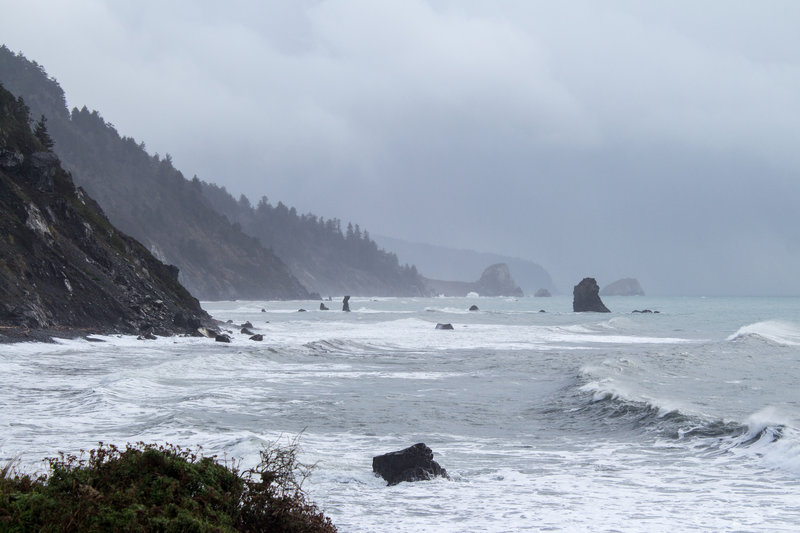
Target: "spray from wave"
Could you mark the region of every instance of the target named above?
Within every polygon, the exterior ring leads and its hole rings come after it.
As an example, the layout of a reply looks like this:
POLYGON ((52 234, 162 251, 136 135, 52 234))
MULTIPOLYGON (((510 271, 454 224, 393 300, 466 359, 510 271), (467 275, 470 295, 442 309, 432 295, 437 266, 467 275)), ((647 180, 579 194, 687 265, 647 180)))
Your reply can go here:
POLYGON ((780 321, 762 321, 742 327, 734 334, 727 338, 728 341, 740 341, 750 339, 763 340, 775 344, 785 346, 800 346, 800 326, 792 323, 780 321))

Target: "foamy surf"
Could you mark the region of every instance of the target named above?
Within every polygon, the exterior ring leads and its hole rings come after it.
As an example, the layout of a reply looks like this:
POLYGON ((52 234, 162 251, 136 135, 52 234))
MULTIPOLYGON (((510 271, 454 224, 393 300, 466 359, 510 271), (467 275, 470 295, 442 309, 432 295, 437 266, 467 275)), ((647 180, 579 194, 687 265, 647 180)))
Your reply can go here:
POLYGON ((203 338, 172 337, 146 341, 111 335, 93 343, 79 338, 46 345, 20 344, 0 347, 0 465, 20 454, 25 469, 42 470, 42 457, 90 448, 98 442, 170 441, 252 465, 265 441, 301 435, 301 460, 319 464, 305 488, 340 528, 347 532, 578 530, 793 530, 797 524, 798 441, 800 357, 791 328, 779 331, 755 328, 761 337, 754 343, 740 324, 775 323, 794 326, 800 302, 706 299, 636 299, 637 305, 663 310, 657 317, 620 312, 604 315, 571 313, 569 298, 547 299, 479 299, 480 312, 469 312, 467 299, 353 299, 350 304, 364 312, 314 311, 319 302, 213 302, 214 317, 232 321, 230 345, 203 338), (425 441, 452 478, 388 487, 371 472, 371 457, 416 443, 425 441), (235 326, 249 320, 265 341, 253 342, 235 326), (453 322, 454 331, 434 330, 436 322, 453 322))

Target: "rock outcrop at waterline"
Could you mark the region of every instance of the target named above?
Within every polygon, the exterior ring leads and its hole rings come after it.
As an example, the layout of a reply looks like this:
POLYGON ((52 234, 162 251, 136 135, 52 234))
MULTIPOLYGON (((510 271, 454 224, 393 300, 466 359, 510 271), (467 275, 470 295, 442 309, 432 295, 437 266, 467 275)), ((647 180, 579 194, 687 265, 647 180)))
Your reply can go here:
POLYGON ((603 303, 599 295, 599 286, 594 278, 584 278, 579 284, 574 287, 573 294, 573 311, 576 312, 611 312, 603 303))
POLYGON ((638 280, 634 278, 623 278, 609 284, 602 288, 599 294, 602 296, 644 296, 645 293, 638 280))
POLYGON ((47 150, 52 144, 44 126, 34 136, 30 129, 28 108, 0 85, 0 252, 0 334, 17 332, 22 329, 52 330, 81 329, 135 334, 145 332, 164 335, 176 332, 192 332, 211 319, 178 280, 178 268, 163 263, 154 257, 137 241, 114 228, 94 201, 80 189, 76 189, 69 174, 63 170, 57 157, 47 150))
POLYGON ((477 282, 450 281, 427 279, 428 286, 433 293, 446 296, 462 297, 474 292, 482 296, 494 297, 499 296, 507 296, 520 297, 524 296, 522 289, 518 286, 512 277, 508 265, 504 263, 497 263, 486 268, 477 282))
POLYGON ((388 485, 395 485, 404 481, 411 482, 430 479, 437 476, 448 478, 447 472, 433 458, 433 451, 423 443, 419 443, 405 449, 373 457, 373 472, 386 480, 388 485))

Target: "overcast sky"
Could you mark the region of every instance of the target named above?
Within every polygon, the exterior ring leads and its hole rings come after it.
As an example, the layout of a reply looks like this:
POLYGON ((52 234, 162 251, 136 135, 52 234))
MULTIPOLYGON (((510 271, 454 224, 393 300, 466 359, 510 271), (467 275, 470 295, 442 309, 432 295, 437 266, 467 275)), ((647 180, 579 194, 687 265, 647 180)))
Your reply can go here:
POLYGON ((96 109, 123 134, 145 142, 150 152, 170 153, 177 169, 256 200, 262 196, 324 216, 357 222, 374 234, 522 257, 542 263, 565 291, 589 274, 603 285, 620 277, 637 276, 649 293, 694 294, 800 293, 800 1, 477 1, 417 0, 153 1, 147 0, 1 1, 0 41, 43 65, 65 89, 69 105, 96 109))

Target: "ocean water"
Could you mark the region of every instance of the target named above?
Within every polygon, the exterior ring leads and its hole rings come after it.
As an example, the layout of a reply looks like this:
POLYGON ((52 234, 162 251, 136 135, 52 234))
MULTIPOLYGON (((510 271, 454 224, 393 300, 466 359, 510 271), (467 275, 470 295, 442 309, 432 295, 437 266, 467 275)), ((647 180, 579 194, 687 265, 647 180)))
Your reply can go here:
POLYGON ((0 465, 17 458, 24 471, 44 470, 42 458, 108 443, 155 441, 185 445, 253 466, 264 442, 300 437, 301 461, 318 464, 305 486, 310 496, 343 532, 668 531, 797 531, 800 527, 800 298, 604 298, 612 314, 571 313, 571 297, 545 298, 352 298, 351 313, 342 313, 340 301, 326 302, 332 311, 318 311, 318 302, 204 302, 204 307, 217 319, 252 323, 265 342, 252 342, 235 327, 232 344, 180 337, 141 341, 131 337, 103 336, 103 343, 73 340, 50 344, 0 344, 0 465), (425 441, 452 478, 388 486, 371 472, 371 457, 425 441), (454 324, 453 331, 433 329, 437 322, 454 324), (660 313, 631 314, 646 307, 660 313))

